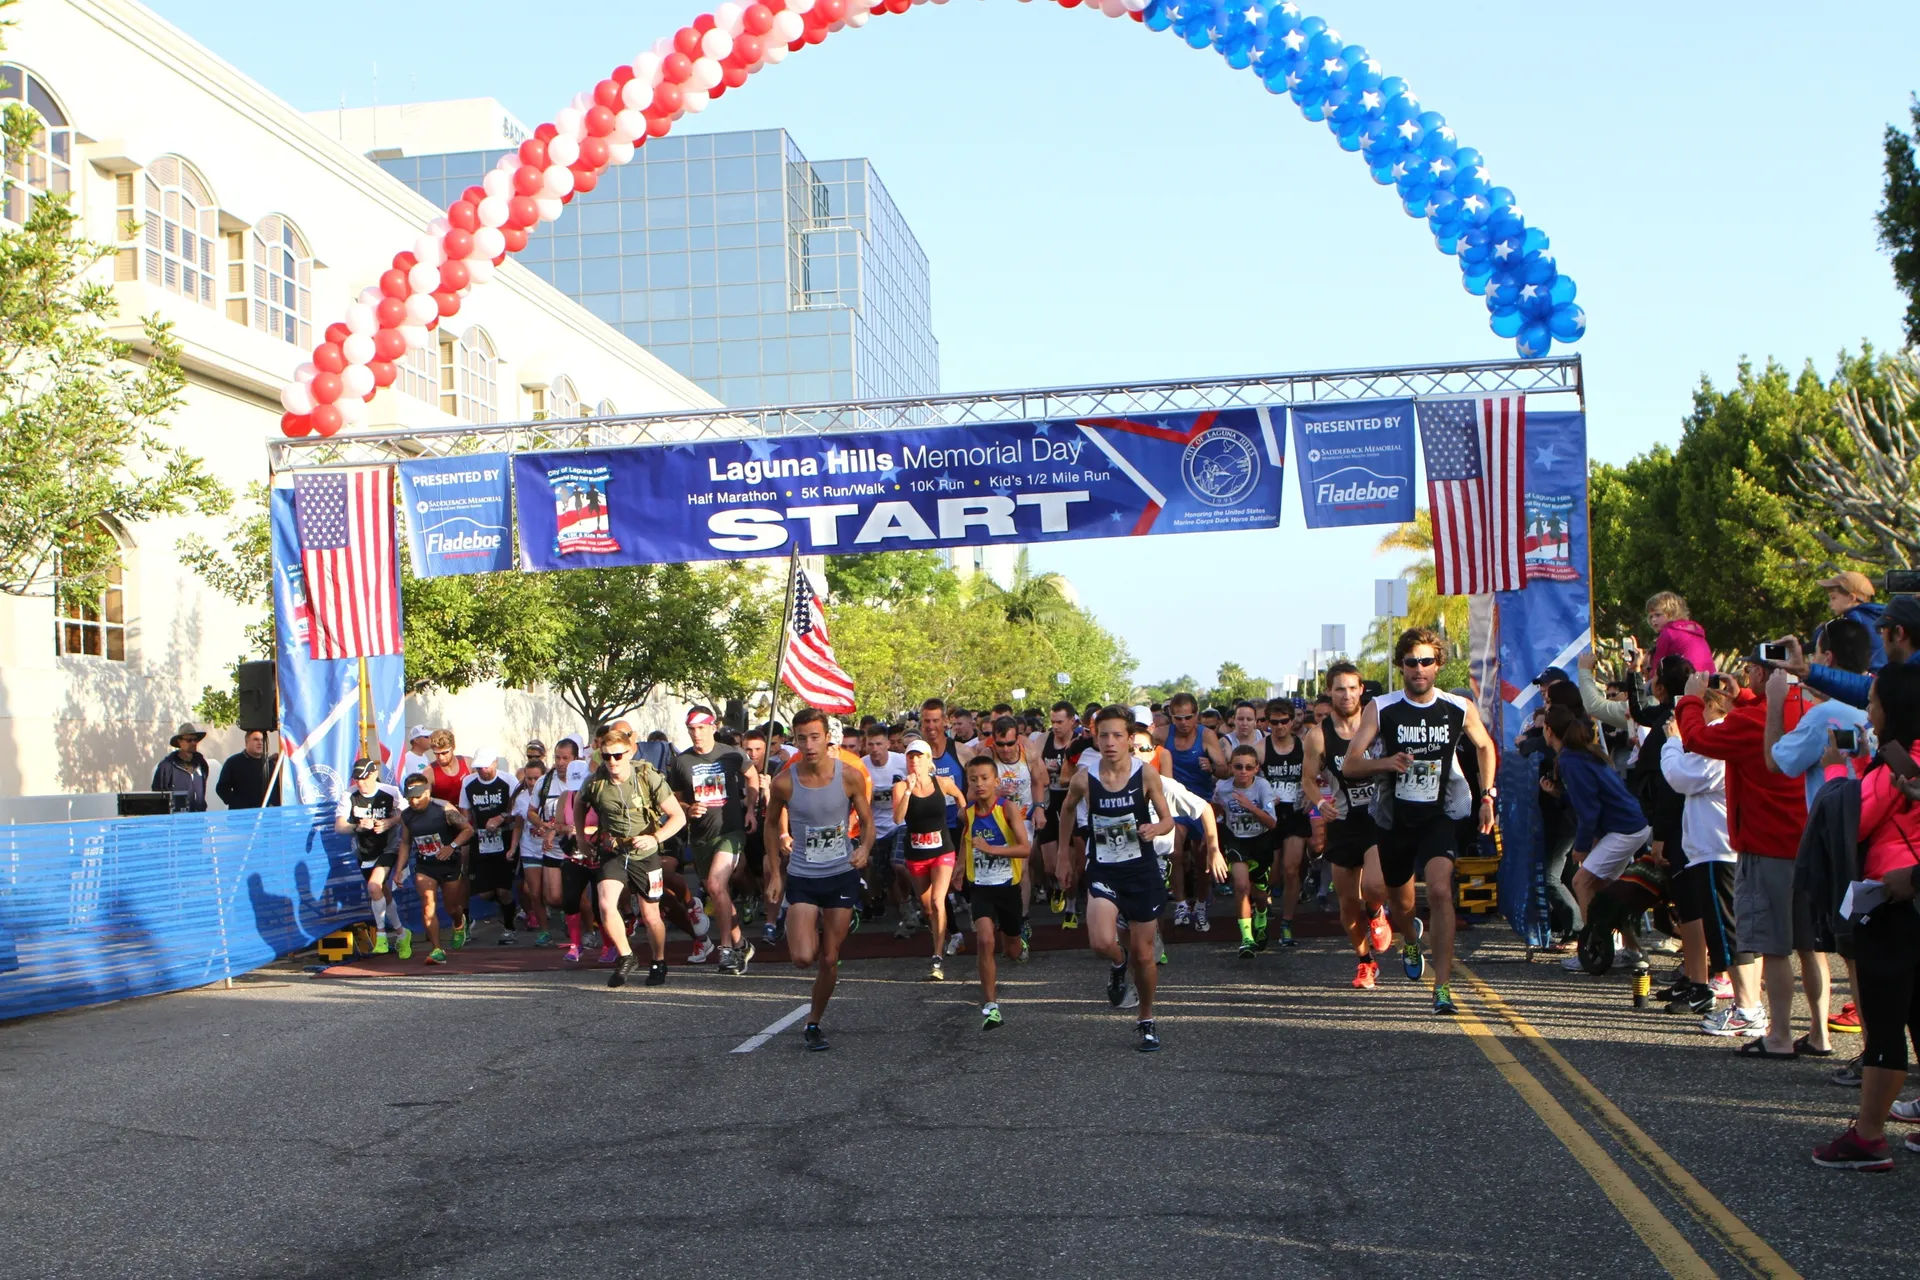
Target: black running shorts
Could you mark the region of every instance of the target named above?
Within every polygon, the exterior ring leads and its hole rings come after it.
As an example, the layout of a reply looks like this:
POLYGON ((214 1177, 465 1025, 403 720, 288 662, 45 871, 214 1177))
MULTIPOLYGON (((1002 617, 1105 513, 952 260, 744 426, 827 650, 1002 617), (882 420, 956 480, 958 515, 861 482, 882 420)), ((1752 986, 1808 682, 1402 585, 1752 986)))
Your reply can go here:
POLYGON ((1442 817, 1410 828, 1385 828, 1378 832, 1379 857, 1385 886, 1392 888, 1409 883, 1417 873, 1424 875, 1425 868, 1435 858, 1458 859, 1456 826, 1453 820, 1442 817))
POLYGON ((983 920, 991 920, 1001 934, 1015 936, 1020 934, 1025 920, 1020 888, 1017 884, 997 885, 976 885, 970 890, 969 903, 976 925, 983 920))

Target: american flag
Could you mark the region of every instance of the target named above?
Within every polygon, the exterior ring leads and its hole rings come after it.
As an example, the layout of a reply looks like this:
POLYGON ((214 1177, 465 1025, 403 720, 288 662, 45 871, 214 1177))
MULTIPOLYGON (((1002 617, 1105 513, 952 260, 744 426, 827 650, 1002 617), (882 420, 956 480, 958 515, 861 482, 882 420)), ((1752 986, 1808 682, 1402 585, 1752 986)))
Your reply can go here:
POLYGON ((1525 584, 1524 396, 1424 398, 1416 403, 1429 487, 1437 592, 1445 596, 1521 589, 1525 584))
POLYGON ((325 660, 402 652, 392 475, 386 468, 366 468, 347 471, 296 475, 294 484, 297 539, 312 616, 309 635, 312 658, 325 660))
POLYGON ((817 590, 808 571, 798 565, 794 573, 794 595, 787 616, 787 644, 780 670, 780 678, 807 704, 830 714, 849 715, 856 709, 853 680, 837 663, 817 590))

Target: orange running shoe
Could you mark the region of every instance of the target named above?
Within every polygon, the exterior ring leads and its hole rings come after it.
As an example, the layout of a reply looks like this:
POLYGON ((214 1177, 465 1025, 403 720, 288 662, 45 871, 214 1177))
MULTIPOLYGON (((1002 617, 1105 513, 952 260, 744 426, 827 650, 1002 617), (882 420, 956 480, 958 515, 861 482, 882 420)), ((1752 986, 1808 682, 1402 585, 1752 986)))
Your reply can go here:
POLYGON ((1391 925, 1384 908, 1375 911, 1369 922, 1371 950, 1376 954, 1386 954, 1391 948, 1393 935, 1391 925))
POLYGON ((1356 973, 1352 981, 1352 988, 1360 990, 1375 989, 1378 970, 1377 964, 1371 961, 1360 961, 1357 966, 1356 973))

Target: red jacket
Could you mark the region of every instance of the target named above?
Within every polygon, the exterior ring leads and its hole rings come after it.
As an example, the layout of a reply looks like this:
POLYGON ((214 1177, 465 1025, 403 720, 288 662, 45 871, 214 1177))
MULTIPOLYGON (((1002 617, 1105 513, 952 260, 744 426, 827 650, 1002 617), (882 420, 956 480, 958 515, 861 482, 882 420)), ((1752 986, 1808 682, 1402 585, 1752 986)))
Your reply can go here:
MULTIPOLYGON (((1739 853, 1786 859, 1795 859, 1807 817, 1806 793, 1802 780, 1769 770, 1764 749, 1766 702, 1750 690, 1742 689, 1731 712, 1717 724, 1706 723, 1701 698, 1689 696, 1677 700, 1677 718, 1687 751, 1726 762, 1727 806, 1730 844, 1739 853)), ((1804 701, 1796 689, 1785 706, 1783 731, 1792 729, 1804 712, 1804 701)))

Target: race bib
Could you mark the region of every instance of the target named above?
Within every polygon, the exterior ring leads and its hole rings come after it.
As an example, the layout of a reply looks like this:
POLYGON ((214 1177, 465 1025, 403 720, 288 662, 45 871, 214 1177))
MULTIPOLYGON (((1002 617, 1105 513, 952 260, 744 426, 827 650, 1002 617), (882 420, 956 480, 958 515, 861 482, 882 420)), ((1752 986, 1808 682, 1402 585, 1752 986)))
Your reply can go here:
POLYGON ((1441 762, 1414 760, 1406 772, 1398 776, 1394 793, 1396 800, 1420 803, 1437 803, 1440 795, 1441 762))
POLYGON ((1095 814, 1091 823, 1096 862, 1105 864, 1128 862, 1139 859, 1142 855, 1138 823, 1133 815, 1105 815, 1095 814))
POLYGON ((1377 793, 1377 782, 1371 780, 1350 786, 1347 791, 1349 811, 1363 809, 1371 805, 1377 793))
POLYGON ((1011 859, 988 856, 982 857, 976 845, 974 864, 974 883, 981 885, 995 886, 1011 884, 1013 879, 1013 865, 1011 859))
POLYGON ((910 833, 909 839, 911 848, 916 851, 922 851, 932 854, 937 854, 943 847, 943 833, 939 831, 910 833))
POLYGON ((1260 823, 1255 819, 1239 804, 1235 803, 1229 807, 1230 814, 1228 826, 1230 831, 1235 837, 1250 838, 1258 836, 1263 829, 1260 823))
POLYGON ((1296 805, 1299 801, 1301 789, 1298 780, 1282 780, 1272 784, 1277 805, 1286 806, 1296 805))
POLYGON ((483 854, 498 854, 503 852, 505 848, 505 837, 502 829, 490 829, 482 828, 478 834, 478 851, 483 854))
POLYGON ((438 836, 422 836, 413 841, 417 857, 442 860, 450 856, 450 851, 442 842, 438 836))
POLYGON ((710 807, 718 807, 726 804, 727 790, 724 766, 717 763, 695 765, 692 771, 692 797, 694 802, 710 807))
POLYGON ((808 828, 803 852, 804 860, 810 864, 829 864, 844 860, 848 857, 845 828, 842 824, 829 827, 808 828))
POLYGON ((664 881, 662 868, 654 868, 648 872, 646 899, 651 902, 657 902, 662 898, 664 881))

